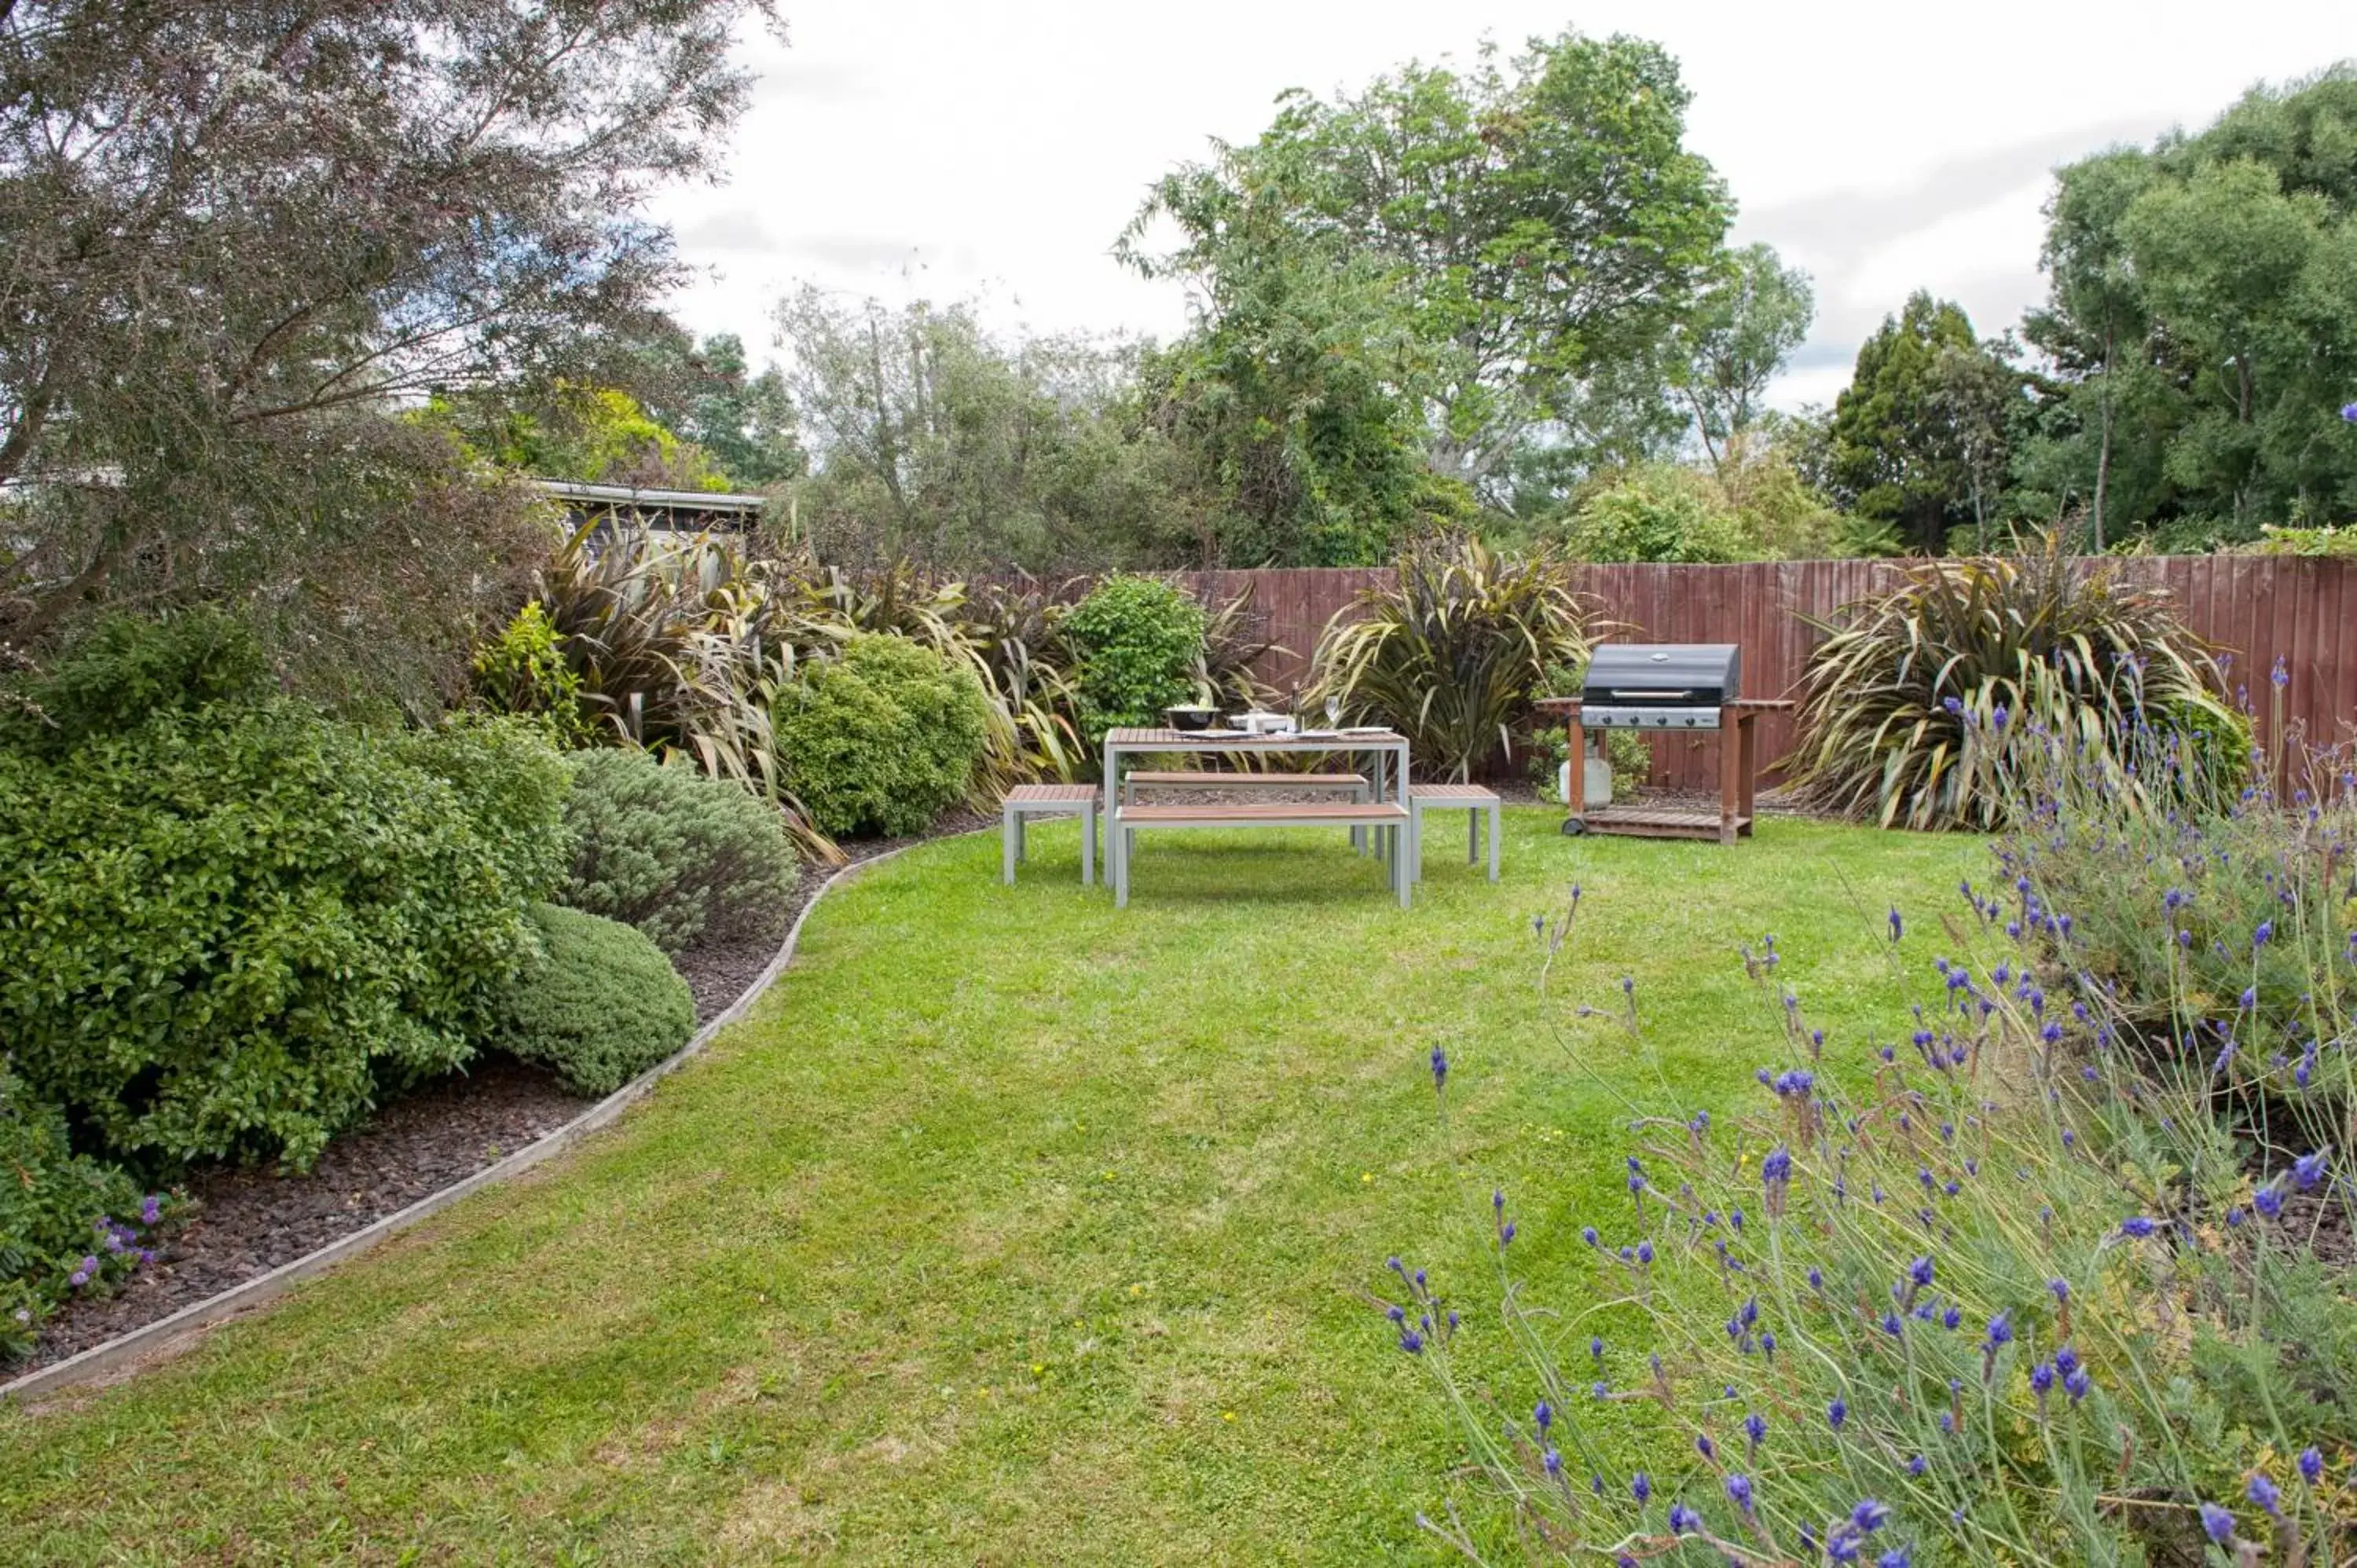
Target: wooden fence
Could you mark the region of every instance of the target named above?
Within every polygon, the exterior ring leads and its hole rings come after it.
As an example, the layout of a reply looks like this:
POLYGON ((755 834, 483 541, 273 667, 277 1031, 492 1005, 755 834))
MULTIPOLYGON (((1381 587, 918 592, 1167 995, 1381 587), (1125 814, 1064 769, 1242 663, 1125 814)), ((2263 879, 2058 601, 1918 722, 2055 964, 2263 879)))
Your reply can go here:
MULTIPOLYGON (((2357 561, 2224 555, 2132 559, 2121 563, 2124 575, 2169 588, 2195 632, 2234 655, 2233 679, 2249 681, 2264 714, 2266 671, 2280 655, 2292 677, 2284 695, 2287 717, 2303 721, 2311 737, 2340 739, 2357 723, 2357 561)), ((1623 639, 1667 642, 1735 642, 1742 645, 1744 693, 1752 696, 1797 695, 1805 662, 1820 634, 1811 623, 1889 583, 1894 568, 1885 562, 1837 561, 1703 565, 1614 564, 1580 567, 1580 590, 1595 598, 1603 615, 1630 628, 1623 639)), ((1284 650, 1265 660, 1261 672, 1284 693, 1300 684, 1322 628, 1362 591, 1390 579, 1388 568, 1222 571, 1189 575, 1198 591, 1224 597, 1251 588, 1257 631, 1284 650)), ((1715 789, 1712 742, 1680 736, 1655 736, 1654 783, 1682 788, 1715 789)), ((1767 722, 1761 756, 1772 765, 1791 750, 1792 723, 1779 716, 1767 722)))

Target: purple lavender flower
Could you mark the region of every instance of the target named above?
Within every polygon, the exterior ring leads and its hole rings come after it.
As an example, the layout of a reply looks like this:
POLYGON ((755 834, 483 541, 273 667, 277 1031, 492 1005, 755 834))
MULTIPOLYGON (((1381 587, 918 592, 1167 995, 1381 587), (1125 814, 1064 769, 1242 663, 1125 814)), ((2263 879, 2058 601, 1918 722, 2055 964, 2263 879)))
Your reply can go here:
POLYGON ((1900 940, 1903 933, 1903 923, 1900 912, 1893 905, 1889 911, 1888 921, 1890 940, 1895 944, 1900 940))
POLYGON ((1631 1477, 1631 1489, 1635 1501, 1641 1506, 1649 1500, 1652 1490, 1652 1484, 1646 1472, 1639 1471, 1631 1477))
POLYGON ((1425 1342, 1423 1337, 1415 1328, 1402 1327, 1398 1342, 1401 1349, 1412 1355, 1421 1354, 1425 1342))
POLYGON ((2312 1486, 2320 1481, 2323 1466, 2322 1457, 2318 1447, 2310 1446, 2302 1450, 2298 1458, 2298 1468, 2304 1481, 2312 1486))
POLYGON ((1872 1533, 1887 1523, 1890 1516, 1889 1508, 1875 1498, 1867 1498, 1857 1502, 1851 1511, 1849 1523, 1859 1533, 1872 1533))
POLYGON ((1884 1552, 1876 1559, 1876 1568, 1911 1568, 1910 1549, 1902 1545, 1884 1552))
POLYGON ((2228 1510, 2212 1503, 2205 1501, 2200 1504, 2199 1511, 2203 1529, 2212 1541, 2222 1546, 2229 1545, 2233 1539, 2235 1529, 2235 1519, 2228 1510))
POLYGON ((2059 1277, 2048 1281, 2048 1288, 2059 1304, 2068 1304, 2071 1293, 2071 1288, 2067 1280, 2059 1277))
POLYGON ((1437 1044, 1430 1052, 1430 1065, 1437 1090, 1444 1090, 1448 1069, 1448 1064, 1444 1048, 1437 1044))
POLYGON ((1929 1466, 1927 1459, 1920 1453, 1910 1456, 1905 1465, 1910 1477, 1920 1478, 1928 1473, 1929 1466))
POLYGON ((2120 1235, 2135 1239, 2149 1238, 2156 1231, 2156 1221, 2145 1216, 2133 1216, 2122 1221, 2119 1227, 2120 1235))
POLYGON ((1544 1450, 1543 1458, 1544 1466, 1550 1477, 1560 1477, 1562 1463, 1558 1451, 1550 1446, 1544 1450))
POLYGON ((2278 1183, 2271 1183, 2255 1190, 2252 1204, 2261 1218, 2272 1221, 2280 1218, 2283 1210, 2283 1195, 2278 1183))
POLYGON ((1699 1531, 1703 1526, 1703 1521, 1699 1513, 1681 1503, 1672 1505, 1667 1522, 1673 1533, 1681 1535, 1699 1531))
POLYGON ((2327 1147, 2298 1158, 2294 1164, 2294 1176, 2298 1187, 2303 1191, 2313 1187, 2322 1177, 2330 1160, 2330 1149, 2327 1147))
POLYGON ((2247 1498, 2271 1516, 2281 1519, 2279 1488, 2263 1473, 2254 1473, 2249 1479, 2246 1490, 2247 1498))
POLYGON ((1715 1445, 1706 1433, 1698 1433, 1695 1441, 1696 1451, 1706 1459, 1715 1459, 1716 1455, 1715 1445))
POLYGON ((1749 1446, 1755 1450, 1764 1440, 1767 1430, 1767 1421, 1756 1412, 1747 1415, 1743 1425, 1749 1446))
POLYGON ((1747 1517, 1754 1510, 1752 1484, 1749 1477, 1739 1473, 1731 1473, 1727 1477, 1724 1485, 1727 1495, 1747 1517))
POLYGON ((1542 1399, 1535 1406, 1534 1415, 1534 1423, 1539 1432, 1544 1435, 1549 1429, 1553 1420, 1553 1411, 1549 1402, 1542 1399))
POLYGON ((2261 920, 2254 929, 2252 936, 2252 946, 2255 950, 2266 944, 2271 939, 2274 933, 2273 922, 2270 918, 2261 920))

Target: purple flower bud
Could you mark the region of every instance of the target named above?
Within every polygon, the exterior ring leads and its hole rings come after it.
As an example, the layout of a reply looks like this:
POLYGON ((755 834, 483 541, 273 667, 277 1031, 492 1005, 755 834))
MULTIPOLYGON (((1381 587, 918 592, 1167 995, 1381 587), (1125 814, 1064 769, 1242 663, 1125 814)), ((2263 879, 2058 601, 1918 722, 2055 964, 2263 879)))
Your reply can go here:
POLYGON ((1724 1484, 1727 1494, 1744 1514, 1749 1515, 1753 1509, 1752 1485, 1749 1477, 1739 1473, 1733 1473, 1727 1477, 1724 1484))
POLYGON ((2228 1545, 2234 1537, 2235 1522, 2233 1515, 2225 1509, 2206 1501, 2200 1504, 2199 1511, 2203 1529, 2212 1541, 2222 1546, 2228 1545))
POLYGON ((2302 1191, 2313 1187, 2321 1178, 2329 1162, 2330 1150, 2327 1148, 2300 1157, 2295 1162, 2294 1174, 2296 1184, 2302 1191))
POLYGON ((2310 1446, 2302 1450, 2298 1458, 2298 1468, 2304 1481, 2312 1486, 2320 1481, 2323 1466, 2322 1457, 2318 1447, 2310 1446))
POLYGON ((1534 1417, 1536 1427, 1544 1435, 1551 1425, 1553 1418, 1552 1407, 1546 1401, 1541 1400, 1534 1408, 1534 1417))
POLYGON ((1448 1069, 1448 1065, 1444 1047, 1435 1045, 1430 1053, 1430 1066, 1437 1090, 1444 1090, 1448 1069))
POLYGON ((1848 1411, 1846 1402, 1836 1395, 1827 1405, 1827 1417, 1830 1428, 1835 1431, 1839 1431, 1846 1422, 1848 1411))
POLYGON ((2120 1234, 2134 1239, 2149 1238, 2157 1229, 2155 1221, 2148 1218, 2141 1216, 2133 1216, 2122 1221, 2119 1227, 2120 1234))
POLYGON ((2278 1487, 2264 1474, 2255 1473, 2249 1480, 2245 1493, 2250 1501, 2258 1506, 2271 1516, 2280 1519, 2280 1495, 2278 1487))
POLYGON ((1700 1530, 1703 1522, 1700 1515, 1682 1503, 1673 1505, 1668 1517, 1669 1527, 1674 1534, 1685 1534, 1700 1530))
POLYGON ((1850 1523, 1858 1532, 1870 1533, 1881 1528, 1889 1520, 1889 1509, 1878 1500, 1869 1498, 1862 1499, 1854 1506, 1850 1517, 1850 1523))

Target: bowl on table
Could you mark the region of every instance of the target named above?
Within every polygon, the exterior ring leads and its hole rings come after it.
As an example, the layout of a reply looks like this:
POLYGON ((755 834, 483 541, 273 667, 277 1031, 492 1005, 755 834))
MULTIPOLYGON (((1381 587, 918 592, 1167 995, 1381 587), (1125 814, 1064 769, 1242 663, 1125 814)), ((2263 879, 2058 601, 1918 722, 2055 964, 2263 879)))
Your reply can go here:
POLYGON ((1209 705, 1175 705, 1165 710, 1166 720, 1172 730, 1190 733, 1209 730, 1219 718, 1219 710, 1209 705))

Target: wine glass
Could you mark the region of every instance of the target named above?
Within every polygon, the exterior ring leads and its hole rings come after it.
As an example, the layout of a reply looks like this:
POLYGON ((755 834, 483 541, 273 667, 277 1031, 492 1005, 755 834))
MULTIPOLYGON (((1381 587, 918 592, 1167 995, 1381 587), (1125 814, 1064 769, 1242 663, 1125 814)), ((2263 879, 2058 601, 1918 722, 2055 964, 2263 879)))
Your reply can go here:
POLYGON ((1342 703, 1338 693, 1330 693, 1324 699, 1324 709, 1329 729, 1338 729, 1342 710, 1342 703))

